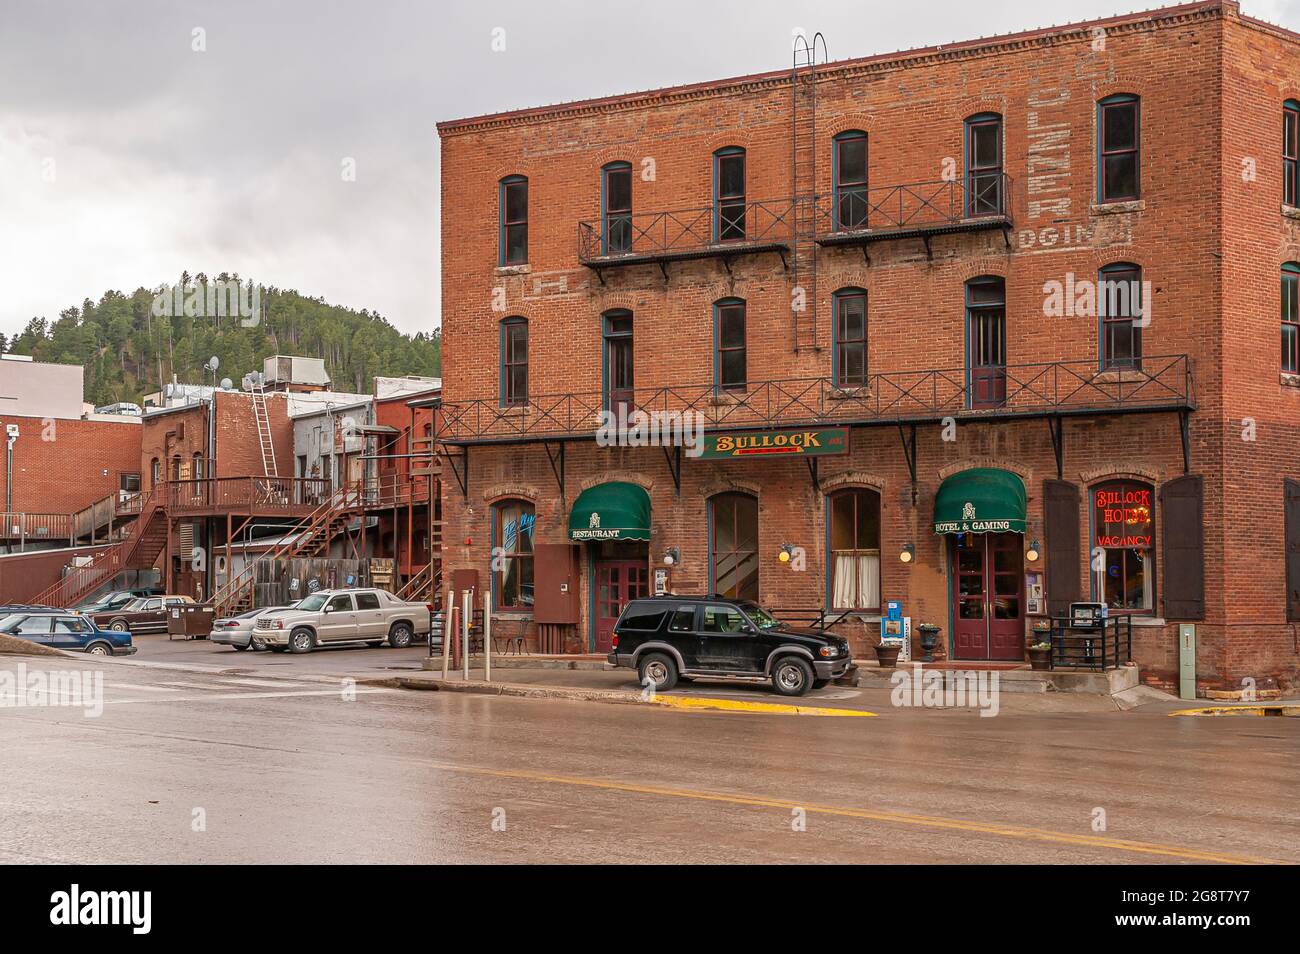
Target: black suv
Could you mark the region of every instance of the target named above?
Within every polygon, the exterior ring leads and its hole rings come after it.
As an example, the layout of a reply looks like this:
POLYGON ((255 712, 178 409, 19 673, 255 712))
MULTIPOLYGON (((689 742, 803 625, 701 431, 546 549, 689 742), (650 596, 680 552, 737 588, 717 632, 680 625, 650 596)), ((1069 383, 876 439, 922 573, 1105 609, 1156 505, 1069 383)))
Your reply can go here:
POLYGON ((635 600, 627 605, 615 625, 610 664, 637 669, 642 684, 663 692, 672 689, 680 677, 737 677, 770 679, 777 693, 797 697, 845 673, 852 661, 847 640, 823 631, 791 628, 753 602, 714 597, 689 597, 673 596, 635 600))

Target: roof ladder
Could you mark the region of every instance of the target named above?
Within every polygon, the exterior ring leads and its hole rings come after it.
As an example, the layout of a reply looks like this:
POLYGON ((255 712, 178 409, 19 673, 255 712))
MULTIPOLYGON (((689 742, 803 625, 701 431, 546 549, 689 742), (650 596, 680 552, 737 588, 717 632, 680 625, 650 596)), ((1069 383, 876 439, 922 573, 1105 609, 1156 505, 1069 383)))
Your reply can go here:
POLYGON ((249 382, 249 387, 258 434, 265 477, 278 478, 275 450, 272 438, 263 379, 260 374, 253 374, 249 382))
POLYGON ((818 31, 810 42, 801 34, 794 39, 791 76, 791 134, 792 236, 793 242, 791 300, 794 351, 820 350, 817 331, 817 213, 816 70, 819 52, 823 65, 827 58, 824 36, 818 31))

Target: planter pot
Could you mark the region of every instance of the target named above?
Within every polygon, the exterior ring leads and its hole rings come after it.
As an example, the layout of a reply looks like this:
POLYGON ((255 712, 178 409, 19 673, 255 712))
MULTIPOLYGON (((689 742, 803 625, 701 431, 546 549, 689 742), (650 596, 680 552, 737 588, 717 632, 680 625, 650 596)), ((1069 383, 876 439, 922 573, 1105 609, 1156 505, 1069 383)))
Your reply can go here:
POLYGON ((924 653, 923 661, 928 662, 934 662, 934 651, 937 644, 940 631, 936 628, 930 628, 922 627, 920 630, 920 645, 924 653))
POLYGON ((1037 649, 1028 649, 1029 658, 1032 670, 1044 671, 1050 669, 1051 648, 1037 649))
POLYGON ((897 659, 901 649, 901 646, 895 646, 877 645, 876 650, 880 668, 895 668, 897 663, 897 659))

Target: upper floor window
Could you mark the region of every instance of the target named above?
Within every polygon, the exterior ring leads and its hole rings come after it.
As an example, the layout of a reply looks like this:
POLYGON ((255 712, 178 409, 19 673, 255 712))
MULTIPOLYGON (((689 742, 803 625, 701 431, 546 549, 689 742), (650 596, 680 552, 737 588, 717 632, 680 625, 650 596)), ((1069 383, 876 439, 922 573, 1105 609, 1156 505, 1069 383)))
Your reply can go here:
POLYGON ((533 544, 535 524, 535 509, 533 504, 524 500, 505 500, 493 505, 494 580, 495 603, 497 609, 531 610, 534 604, 534 589, 533 544))
POLYGON ((965 214, 969 217, 1004 213, 1003 196, 1003 164, 1002 117, 992 112, 969 117, 965 122, 966 158, 966 191, 965 214))
POLYGON ((633 317, 631 312, 626 310, 610 310, 603 315, 605 408, 619 415, 625 415, 634 407, 634 366, 633 317))
POLYGON ((715 385, 720 390, 744 390, 747 384, 746 329, 746 304, 742 299, 721 299, 715 303, 715 385))
POLYGON ((624 253, 632 250, 632 166, 626 162, 613 162, 602 168, 602 219, 604 254, 624 253))
POLYGON ((159 458, 155 457, 151 462, 150 473, 151 487, 155 487, 162 481, 162 466, 159 458))
POLYGON ((1144 311, 1142 273, 1139 266, 1129 263, 1114 263, 1100 269, 1097 289, 1100 341, 1101 367, 1107 369, 1140 368, 1141 364, 1143 315, 1144 311))
POLYGON ((987 408, 1000 407, 1005 403, 1007 350, 1006 339, 1005 279, 998 276, 979 276, 966 282, 966 329, 967 339, 966 356, 969 385, 969 403, 972 408, 987 408))
POLYGON ((714 155, 714 191, 715 197, 714 232, 716 241, 744 240, 746 236, 746 187, 745 150, 738 147, 728 147, 717 151, 714 155))
POLYGON ((1281 281, 1281 368, 1284 373, 1300 374, 1300 264, 1289 262, 1282 266, 1281 281))
POLYGON ((503 406, 521 405, 528 403, 528 321, 521 317, 512 317, 501 321, 500 343, 501 365, 500 371, 501 389, 500 399, 503 406))
POLYGON ((1101 100, 1098 105, 1098 200, 1102 203, 1140 199, 1140 102, 1138 97, 1131 95, 1116 95, 1101 100))
POLYGON ((1300 204, 1300 102, 1289 100, 1284 105, 1283 128, 1283 201, 1286 205, 1293 206, 1300 204))
POLYGON ((867 161, 867 134, 856 130, 841 133, 834 138, 834 176, 836 223, 836 230, 866 229, 868 214, 867 161))
POLYGON ((499 201, 500 215, 500 241, 499 264, 503 266, 527 263, 528 257, 528 179, 523 176, 510 176, 501 180, 499 201))
POLYGON ((867 294, 862 288, 847 288, 836 292, 833 297, 834 307, 833 376, 836 387, 861 387, 867 384, 867 294))
POLYGON ((746 600, 757 600, 759 595, 758 522, 758 499, 748 494, 729 492, 714 496, 709 501, 710 522, 709 527, 709 562, 711 591, 723 597, 746 600))

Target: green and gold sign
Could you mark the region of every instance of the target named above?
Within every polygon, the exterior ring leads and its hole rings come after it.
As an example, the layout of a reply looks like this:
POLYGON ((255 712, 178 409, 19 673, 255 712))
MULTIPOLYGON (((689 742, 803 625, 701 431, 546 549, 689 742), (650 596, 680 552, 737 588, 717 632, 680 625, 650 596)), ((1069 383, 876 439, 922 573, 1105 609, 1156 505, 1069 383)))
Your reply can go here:
POLYGON ((753 457, 792 456, 817 456, 843 454, 848 452, 849 432, 848 428, 829 428, 825 429, 799 429, 735 432, 713 432, 705 435, 700 459, 729 459, 753 457))

